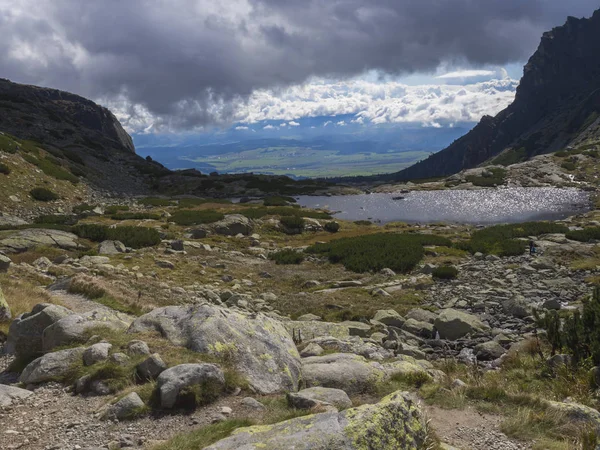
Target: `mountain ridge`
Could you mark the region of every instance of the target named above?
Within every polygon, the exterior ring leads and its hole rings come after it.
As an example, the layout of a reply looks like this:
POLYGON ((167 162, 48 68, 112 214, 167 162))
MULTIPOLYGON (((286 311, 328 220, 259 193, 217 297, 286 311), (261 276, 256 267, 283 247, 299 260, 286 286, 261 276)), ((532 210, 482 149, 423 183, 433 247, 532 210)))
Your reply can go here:
POLYGON ((560 150, 576 142, 582 142, 589 134, 597 135, 600 125, 600 10, 596 10, 592 17, 580 19, 569 17, 564 25, 545 33, 537 50, 527 63, 514 102, 507 108, 494 117, 484 116, 475 128, 445 149, 410 167, 394 174, 393 178, 398 181, 446 176, 480 165, 505 151, 518 153, 523 160, 539 154, 560 150))

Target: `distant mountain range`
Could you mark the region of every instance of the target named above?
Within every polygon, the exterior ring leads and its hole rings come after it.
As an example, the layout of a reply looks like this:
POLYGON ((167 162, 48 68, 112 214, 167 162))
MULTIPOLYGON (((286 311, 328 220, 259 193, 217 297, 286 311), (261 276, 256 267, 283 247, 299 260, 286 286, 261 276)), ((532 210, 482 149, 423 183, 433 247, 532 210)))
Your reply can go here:
POLYGON ((572 145, 582 144, 587 140, 600 137, 600 9, 591 18, 577 19, 569 16, 566 24, 544 34, 538 49, 526 65, 514 102, 495 117, 485 116, 475 128, 445 149, 398 173, 385 177, 397 181, 445 176, 489 162, 502 153, 501 161, 517 162, 539 154, 556 151, 572 145))

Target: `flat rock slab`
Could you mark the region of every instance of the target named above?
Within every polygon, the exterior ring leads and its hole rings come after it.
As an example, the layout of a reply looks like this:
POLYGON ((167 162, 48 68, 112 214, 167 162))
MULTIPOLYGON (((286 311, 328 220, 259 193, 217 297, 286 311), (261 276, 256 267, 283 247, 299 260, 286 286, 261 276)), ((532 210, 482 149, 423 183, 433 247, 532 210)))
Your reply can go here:
POLYGON ((0 240, 0 249, 8 253, 21 253, 33 248, 41 246, 47 246, 70 250, 79 249, 78 238, 75 234, 59 230, 39 229, 27 229, 21 231, 10 237, 0 240))
POLYGON ((15 402, 27 398, 33 394, 31 391, 11 386, 0 384, 0 407, 6 407, 11 405, 15 402))

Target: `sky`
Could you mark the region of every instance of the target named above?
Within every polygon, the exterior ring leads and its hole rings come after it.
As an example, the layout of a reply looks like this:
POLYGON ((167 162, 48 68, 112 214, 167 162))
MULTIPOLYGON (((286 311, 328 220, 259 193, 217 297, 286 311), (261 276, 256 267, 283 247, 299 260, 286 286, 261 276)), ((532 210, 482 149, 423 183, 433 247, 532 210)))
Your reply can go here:
POLYGON ((18 82, 52 87, 80 94, 111 108, 131 133, 194 133, 217 127, 229 127, 244 132, 260 126, 298 127, 304 117, 352 115, 359 124, 412 122, 434 127, 451 126, 458 121, 477 121, 483 114, 494 114, 511 102, 525 62, 535 50, 543 32, 564 23, 567 16, 588 17, 600 5, 593 0, 139 0, 0 0, 0 76, 18 82))

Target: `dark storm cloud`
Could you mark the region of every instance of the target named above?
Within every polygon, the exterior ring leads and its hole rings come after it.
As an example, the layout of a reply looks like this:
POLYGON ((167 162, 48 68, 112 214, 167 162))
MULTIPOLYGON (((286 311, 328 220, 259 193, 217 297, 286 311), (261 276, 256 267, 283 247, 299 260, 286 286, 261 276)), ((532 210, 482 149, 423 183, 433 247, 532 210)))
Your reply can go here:
POLYGON ((590 0, 182 0, 0 0, 0 75, 17 81, 57 87, 94 98, 119 99, 145 106, 165 126, 187 128, 230 118, 236 104, 256 89, 281 87, 302 82, 311 76, 349 77, 371 68, 394 74, 434 70, 443 63, 479 66, 525 60, 535 48, 543 31, 563 23, 568 15, 589 16, 598 3, 590 0))

